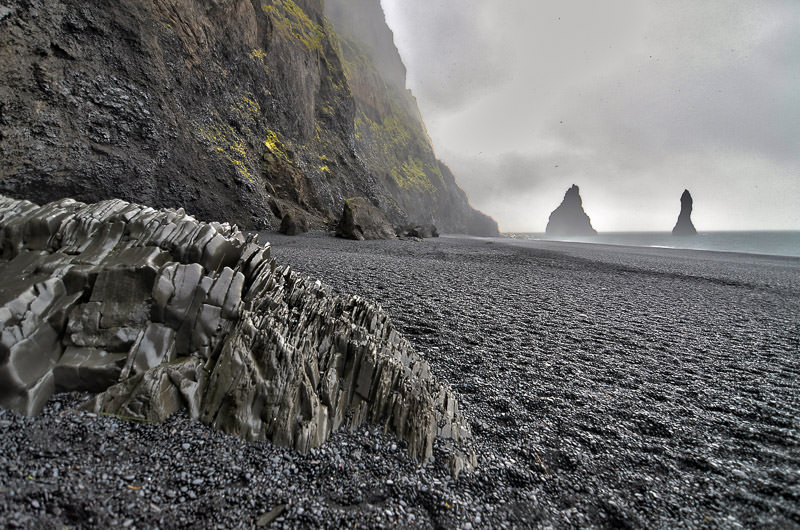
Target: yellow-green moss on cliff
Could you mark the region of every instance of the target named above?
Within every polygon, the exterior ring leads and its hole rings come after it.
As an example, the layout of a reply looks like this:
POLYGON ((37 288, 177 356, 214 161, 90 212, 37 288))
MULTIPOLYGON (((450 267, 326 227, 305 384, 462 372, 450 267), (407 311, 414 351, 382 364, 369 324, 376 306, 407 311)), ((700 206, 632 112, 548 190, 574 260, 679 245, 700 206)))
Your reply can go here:
POLYGON ((272 4, 262 4, 262 9, 266 15, 270 17, 278 34, 286 40, 295 39, 302 43, 310 51, 321 51, 325 33, 322 27, 309 18, 307 14, 292 0, 273 0, 272 4))
POLYGON ((353 95, 359 104, 354 124, 356 141, 367 163, 374 172, 387 172, 401 190, 433 194, 437 192, 443 180, 430 141, 418 115, 414 113, 415 106, 409 95, 387 85, 375 68, 373 60, 353 42, 339 37, 338 44, 344 70, 353 95))

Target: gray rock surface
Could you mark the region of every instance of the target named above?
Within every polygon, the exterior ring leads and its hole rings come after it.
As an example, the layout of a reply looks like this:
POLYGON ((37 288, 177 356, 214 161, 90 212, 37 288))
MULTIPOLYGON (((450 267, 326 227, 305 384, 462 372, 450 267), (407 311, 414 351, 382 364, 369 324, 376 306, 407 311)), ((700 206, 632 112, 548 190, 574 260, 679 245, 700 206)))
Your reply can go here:
POLYGON ((672 231, 673 236, 692 236, 697 234, 696 228, 695 228, 691 219, 691 215, 693 207, 693 200, 689 191, 685 189, 680 199, 681 207, 678 219, 675 226, 672 231))
POLYGON ((323 284, 276 265, 268 247, 227 224, 198 222, 180 210, 156 210, 115 199, 89 205, 66 199, 43 206, 0 196, 0 325, 0 406, 29 415, 37 414, 56 390, 99 393, 83 406, 88 410, 159 422, 185 407, 194 419, 249 440, 267 440, 305 452, 322 444, 340 425, 353 428, 365 422, 378 424, 407 441, 410 454, 424 461, 431 457, 436 436, 449 440, 452 473, 474 466, 475 457, 468 445, 470 431, 451 392, 438 382, 379 306, 356 296, 336 296, 323 284))
POLYGON ((395 231, 385 214, 363 197, 355 197, 345 201, 342 217, 337 227, 336 235, 345 239, 364 240, 383 240, 395 238, 395 231))

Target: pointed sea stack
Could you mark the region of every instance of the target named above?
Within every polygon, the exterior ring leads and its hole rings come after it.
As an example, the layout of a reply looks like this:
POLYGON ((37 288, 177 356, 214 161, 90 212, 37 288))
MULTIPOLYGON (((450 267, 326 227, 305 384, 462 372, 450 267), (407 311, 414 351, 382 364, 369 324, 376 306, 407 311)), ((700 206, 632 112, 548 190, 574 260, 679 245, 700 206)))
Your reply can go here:
POLYGON ((585 212, 582 205, 582 200, 579 194, 579 187, 573 184, 567 191, 561 204, 551 213, 546 229, 546 235, 563 236, 592 236, 597 235, 597 231, 591 226, 591 222, 589 217, 585 212))
POLYGON ((673 236, 692 236, 698 234, 691 220, 691 215, 693 207, 693 200, 689 191, 685 189, 680 199, 681 208, 677 222, 672 231, 673 236))

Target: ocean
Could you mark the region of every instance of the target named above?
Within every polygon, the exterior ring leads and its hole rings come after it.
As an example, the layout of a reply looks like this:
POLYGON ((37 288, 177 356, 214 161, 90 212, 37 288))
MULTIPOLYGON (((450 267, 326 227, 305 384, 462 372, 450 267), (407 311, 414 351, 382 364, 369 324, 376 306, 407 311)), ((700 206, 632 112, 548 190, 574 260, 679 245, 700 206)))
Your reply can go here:
POLYGON ((541 233, 510 233, 505 235, 510 238, 525 240, 563 241, 641 247, 703 250, 768 255, 800 257, 800 231, 722 231, 718 232, 702 232, 695 236, 685 237, 677 237, 668 232, 610 232, 591 237, 551 237, 541 233))

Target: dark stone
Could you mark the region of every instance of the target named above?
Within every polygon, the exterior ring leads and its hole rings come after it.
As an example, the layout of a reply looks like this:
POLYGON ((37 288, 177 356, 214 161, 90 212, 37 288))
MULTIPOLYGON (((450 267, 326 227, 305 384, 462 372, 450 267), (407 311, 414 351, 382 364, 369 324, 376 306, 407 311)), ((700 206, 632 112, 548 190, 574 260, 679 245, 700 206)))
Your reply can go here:
POLYGON ((364 240, 395 239, 395 231, 384 213, 363 197, 350 198, 345 202, 342 217, 337 227, 336 235, 345 239, 364 240))
POLYGON ((551 213, 546 229, 546 234, 554 236, 592 236, 597 235, 597 231, 593 229, 589 216, 585 212, 583 208, 578 185, 573 185, 567 191, 561 204, 551 213))
POLYGON ((681 209, 676 224, 672 231, 672 236, 693 236, 697 234, 697 232, 692 222, 691 217, 693 206, 693 200, 689 191, 685 189, 680 199, 681 209))
POLYGON ((288 212, 283 216, 279 230, 279 232, 286 235, 295 236, 308 231, 308 224, 306 220, 302 215, 296 214, 293 212, 288 212))

